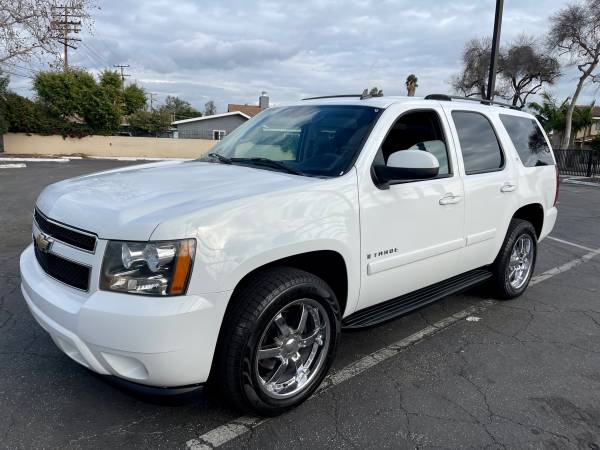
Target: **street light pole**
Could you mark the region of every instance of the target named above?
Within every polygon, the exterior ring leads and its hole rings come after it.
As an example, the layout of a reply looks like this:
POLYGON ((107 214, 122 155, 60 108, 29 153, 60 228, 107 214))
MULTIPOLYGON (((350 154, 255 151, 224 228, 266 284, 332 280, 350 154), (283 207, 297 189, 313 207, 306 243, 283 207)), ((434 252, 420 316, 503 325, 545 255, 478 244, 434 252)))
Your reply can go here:
POLYGON ((487 99, 493 101, 495 89, 497 68, 497 64, 499 49, 501 30, 504 0, 496 0, 496 4, 494 30, 492 44, 489 75, 487 89, 487 99))

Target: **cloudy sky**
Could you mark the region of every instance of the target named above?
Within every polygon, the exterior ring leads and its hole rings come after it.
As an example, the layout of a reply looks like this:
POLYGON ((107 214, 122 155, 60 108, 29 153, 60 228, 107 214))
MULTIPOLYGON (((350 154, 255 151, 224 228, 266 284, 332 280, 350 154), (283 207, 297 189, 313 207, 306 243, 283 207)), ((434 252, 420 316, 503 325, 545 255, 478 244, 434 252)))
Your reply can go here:
MULTIPOLYGON (((159 104, 168 95, 178 95, 202 110, 205 102, 214 100, 219 112, 224 112, 228 103, 256 103, 260 91, 267 91, 273 104, 315 95, 338 93, 357 93, 367 86, 379 86, 388 95, 405 95, 404 82, 408 74, 415 73, 419 79, 418 94, 450 92, 449 79, 459 70, 461 50, 467 40, 488 34, 492 32, 495 0, 422 0, 418 2, 405 0, 330 0, 268 1, 250 0, 216 1, 196 0, 97 0, 100 10, 94 12, 93 34, 82 34, 83 42, 70 56, 73 64, 97 71, 115 64, 129 64, 130 81, 136 81, 148 91, 156 93, 159 104)), ((524 32, 542 37, 548 27, 548 16, 565 5, 566 0, 505 0, 502 43, 509 42, 524 32)), ((561 98, 570 94, 577 73, 568 70, 552 91, 561 98)), ((12 88, 29 96, 30 79, 13 77, 12 88)), ((587 102, 600 97, 598 88, 587 88, 581 101, 587 102)))

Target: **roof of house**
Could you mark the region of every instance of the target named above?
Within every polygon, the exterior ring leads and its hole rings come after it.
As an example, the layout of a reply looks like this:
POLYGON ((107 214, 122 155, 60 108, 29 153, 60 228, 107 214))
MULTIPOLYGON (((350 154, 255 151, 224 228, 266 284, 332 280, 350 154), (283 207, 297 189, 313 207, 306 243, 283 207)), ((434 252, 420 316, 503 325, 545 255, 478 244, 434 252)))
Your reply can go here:
POLYGON ((251 117, 255 116, 262 111, 261 107, 256 105, 240 104, 228 104, 228 112, 233 112, 238 111, 243 113, 251 117))
POLYGON ((206 116, 197 117, 193 118, 180 120, 172 122, 172 125, 176 125, 186 123, 215 119, 228 116, 236 115, 240 115, 246 119, 250 119, 252 117, 240 111, 229 112, 225 113, 206 116))

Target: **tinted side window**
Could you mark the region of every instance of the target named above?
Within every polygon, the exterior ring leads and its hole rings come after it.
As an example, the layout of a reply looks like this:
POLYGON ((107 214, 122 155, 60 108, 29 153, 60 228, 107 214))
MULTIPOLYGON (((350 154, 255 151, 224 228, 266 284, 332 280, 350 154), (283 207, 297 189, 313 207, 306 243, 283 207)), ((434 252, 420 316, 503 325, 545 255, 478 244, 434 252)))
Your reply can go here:
POLYGON ((466 174, 473 174, 500 170, 504 164, 503 154, 499 143, 493 128, 489 121, 484 115, 473 112, 453 111, 452 115, 457 131, 462 153, 466 174))
POLYGON ((377 156, 377 160, 382 163, 386 163, 390 155, 396 152, 406 150, 419 150, 428 152, 432 154, 438 159, 439 165, 439 170, 438 177, 447 177, 451 175, 451 171, 445 138, 438 114, 433 111, 417 111, 404 114, 396 121, 390 130, 379 151, 377 156))
POLYGON ((515 147, 524 166, 529 167, 544 165, 554 165, 554 163, 549 146, 548 146, 543 133, 536 122, 532 119, 501 114, 500 118, 515 147))

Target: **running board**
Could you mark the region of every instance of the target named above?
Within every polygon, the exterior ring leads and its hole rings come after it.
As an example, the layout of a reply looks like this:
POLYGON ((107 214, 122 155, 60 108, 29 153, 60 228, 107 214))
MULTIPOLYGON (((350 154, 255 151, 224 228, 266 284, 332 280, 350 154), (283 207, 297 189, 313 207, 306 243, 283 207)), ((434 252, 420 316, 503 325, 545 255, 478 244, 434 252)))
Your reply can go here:
POLYGON ((342 323, 343 329, 356 329, 369 327, 383 323, 408 313, 416 309, 451 295, 457 294, 486 281, 492 277, 492 273, 485 269, 476 269, 454 277, 385 302, 371 306, 353 313, 344 319, 342 323))

